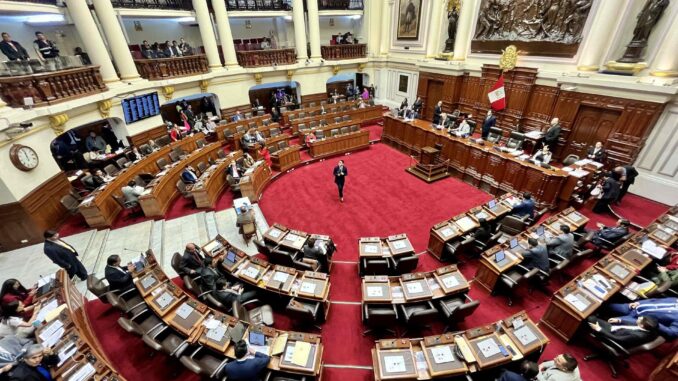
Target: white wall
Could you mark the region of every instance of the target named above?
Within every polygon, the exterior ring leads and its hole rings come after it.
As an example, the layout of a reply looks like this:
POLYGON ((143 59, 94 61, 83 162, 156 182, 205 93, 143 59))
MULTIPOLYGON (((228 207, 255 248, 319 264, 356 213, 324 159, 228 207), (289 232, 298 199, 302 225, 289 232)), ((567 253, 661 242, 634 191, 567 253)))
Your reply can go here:
POLYGON ((391 107, 398 107, 406 96, 410 105, 416 98, 419 72, 396 68, 387 68, 385 69, 379 69, 375 70, 375 75, 372 80, 377 87, 376 96, 378 102, 391 107), (408 77, 408 82, 406 91, 400 91, 399 86, 400 76, 408 77))
POLYGON ((183 36, 192 48, 199 48, 202 44, 199 29, 196 24, 195 26, 185 26, 173 19, 132 18, 124 17, 123 22, 129 40, 128 44, 141 44, 143 40, 147 40, 151 45, 155 42, 163 43, 166 41, 178 40, 183 36), (137 32, 134 27, 134 21, 140 21, 142 30, 137 32))
MULTIPOLYGON (((43 25, 37 26, 33 25, 29 25, 24 22, 25 17, 11 16, 0 16, 0 31, 9 33, 14 41, 18 41, 28 52, 33 59, 38 57, 33 48, 33 41, 36 39, 35 32, 40 31, 44 33, 48 39, 56 43, 61 55, 73 55, 74 48, 79 46, 85 49, 82 41, 73 24, 63 25, 43 25)), ((6 57, 0 54, 0 61, 4 61, 6 57)))

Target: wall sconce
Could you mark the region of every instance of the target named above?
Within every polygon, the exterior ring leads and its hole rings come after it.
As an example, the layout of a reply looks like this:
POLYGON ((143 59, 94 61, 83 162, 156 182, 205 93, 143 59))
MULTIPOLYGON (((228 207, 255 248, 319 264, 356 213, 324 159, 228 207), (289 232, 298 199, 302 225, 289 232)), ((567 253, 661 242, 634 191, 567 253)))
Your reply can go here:
POLYGON ((245 23, 246 30, 247 29, 252 29, 252 25, 250 20, 246 20, 245 23))
POLYGON ((330 18, 329 21, 329 25, 330 27, 334 27, 335 25, 334 18, 330 18))

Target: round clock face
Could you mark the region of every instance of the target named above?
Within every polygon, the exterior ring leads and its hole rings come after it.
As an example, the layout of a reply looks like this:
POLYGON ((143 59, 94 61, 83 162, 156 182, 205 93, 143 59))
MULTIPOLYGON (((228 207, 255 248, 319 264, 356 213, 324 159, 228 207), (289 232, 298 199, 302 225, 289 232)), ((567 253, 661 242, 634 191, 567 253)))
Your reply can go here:
POLYGON ((37 153, 31 147, 16 145, 11 153, 12 162, 21 170, 28 171, 33 169, 37 167, 39 163, 39 159, 37 153))

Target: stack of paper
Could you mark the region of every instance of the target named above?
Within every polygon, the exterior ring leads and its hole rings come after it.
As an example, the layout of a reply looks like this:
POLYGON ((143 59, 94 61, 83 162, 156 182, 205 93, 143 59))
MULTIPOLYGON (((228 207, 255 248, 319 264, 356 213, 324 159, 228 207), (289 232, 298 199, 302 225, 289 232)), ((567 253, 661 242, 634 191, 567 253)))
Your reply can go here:
POLYGON ((447 363, 451 362, 455 360, 451 347, 446 345, 447 346, 442 346, 431 348, 431 352, 433 359, 436 364, 447 363))

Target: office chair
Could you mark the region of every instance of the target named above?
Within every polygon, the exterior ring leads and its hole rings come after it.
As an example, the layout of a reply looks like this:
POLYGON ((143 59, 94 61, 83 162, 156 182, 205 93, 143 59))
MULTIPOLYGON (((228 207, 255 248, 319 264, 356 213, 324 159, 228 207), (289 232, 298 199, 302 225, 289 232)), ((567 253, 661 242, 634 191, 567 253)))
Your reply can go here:
POLYGON ((349 132, 349 127, 347 126, 343 127, 341 127, 340 130, 340 134, 345 135, 343 134, 348 134, 349 132))
POLYGON ((358 125, 351 125, 350 127, 350 131, 352 132, 356 132, 360 129, 358 125))
POLYGON ((113 292, 108 292, 104 294, 106 299, 112 306, 125 314, 129 314, 133 316, 141 312, 145 308, 147 308, 145 301, 139 294, 131 291, 137 291, 135 290, 130 290, 120 294, 113 292))
POLYGON ((252 237, 257 235, 256 225, 254 221, 244 224, 240 227, 240 232, 247 246, 249 246, 249 242, 252 238, 252 237))
POLYGON ((488 134, 487 139, 488 142, 497 143, 501 141, 503 133, 502 129, 497 127, 491 127, 488 134))
POLYGON ((497 232, 489 238, 486 242, 479 241, 474 238, 472 242, 469 247, 475 256, 479 256, 483 252, 492 247, 496 245, 503 234, 502 232, 497 232))
POLYGON ((305 112, 301 112, 298 114, 300 119, 306 118, 306 116, 307 116, 305 112))
POLYGON ((79 208, 80 202, 73 197, 72 195, 68 194, 65 195, 60 198, 60 204, 72 215, 79 213, 79 208))
POLYGON ((316 106, 316 102, 310 102, 309 105, 309 107, 314 107, 316 106))
POLYGON ((513 301, 513 297, 516 289, 523 283, 527 282, 539 272, 538 268, 529 269, 522 265, 518 264, 507 271, 500 276, 500 284, 504 286, 507 290, 507 305, 512 307, 513 301))
POLYGON ((592 240, 596 231, 591 231, 581 237, 577 242, 577 246, 582 247, 586 244, 590 244, 595 247, 598 252, 604 251, 611 251, 621 244, 629 239, 633 234, 630 230, 626 235, 625 235, 613 241, 610 241, 599 237, 599 244, 593 244, 592 240))
POLYGON ((271 251, 269 247, 262 241, 258 239, 254 239, 253 241, 259 253, 264 254, 267 258, 271 255, 271 251))
POLYGON ((288 142, 285 140, 278 142, 278 149, 281 150, 285 149, 285 148, 289 147, 288 142))
POLYGON ((200 173, 201 174, 205 172, 206 169, 207 171, 207 167, 206 163, 201 161, 197 165, 197 169, 200 173))
POLYGON ((143 214, 143 212, 138 202, 129 202, 124 200, 123 196, 113 194, 114 200, 125 210, 129 212, 125 217, 125 220, 135 217, 138 217, 143 214))
POLYGON ((231 192, 237 195, 241 194, 240 193, 240 185, 230 174, 226 174, 226 179, 229 185, 231 192))
POLYGON ((540 220, 547 211, 548 213, 548 208, 542 208, 542 209, 535 212, 533 217, 528 216, 525 220, 525 222, 527 226, 528 227, 532 226, 540 220))
POLYGON ((167 160, 164 158, 160 158, 156 160, 156 164, 158 168, 158 169, 162 171, 168 164, 167 160))
POLYGON ((139 146, 139 151, 143 154, 147 155, 152 153, 153 151, 150 146, 149 144, 143 144, 139 146))
MULTIPOLYGON (((169 154, 169 156, 172 163, 177 162, 181 160, 181 154, 175 151, 171 151, 169 154)), ((161 159, 158 160, 162 160, 162 157, 161 159)))
POLYGON ((594 353, 584 356, 585 361, 599 358, 607 363, 611 371, 612 377, 616 378, 618 375, 616 364, 618 362, 622 364, 624 368, 628 368, 627 359, 632 355, 637 353, 653 351, 666 342, 665 337, 659 336, 650 342, 627 349, 615 341, 607 337, 600 335, 592 331, 591 336, 597 344, 598 348, 594 353))
POLYGON ((422 301, 424 302, 404 305, 399 305, 401 313, 405 320, 406 325, 408 326, 407 330, 403 333, 403 337, 407 337, 408 330, 417 330, 419 331, 430 327, 431 323, 436 320, 438 316, 438 312, 431 301, 422 301))
POLYGON ((316 301, 299 300, 294 298, 292 298, 286 306, 286 314, 292 321, 294 326, 307 330, 309 325, 319 330, 323 330, 317 323, 322 317, 320 311, 320 302, 316 301))
POLYGON ((164 135, 155 140, 156 145, 159 147, 163 147, 170 144, 171 143, 171 139, 168 135, 164 135))
POLYGON ((119 326, 128 332, 141 336, 148 333, 152 333, 156 329, 163 325, 163 321, 159 318, 153 312, 149 310, 146 304, 145 308, 140 312, 131 317, 121 316, 118 320, 119 326))
POLYGON ((417 267, 418 263, 418 259, 419 259, 417 255, 412 254, 407 256, 392 258, 393 264, 394 269, 396 274, 401 274, 414 272, 417 267))
POLYGON ((176 273, 181 277, 182 277, 187 274, 181 269, 181 264, 182 256, 183 255, 178 252, 174 252, 171 259, 171 266, 176 273))
POLYGON ((341 122, 341 117, 334 117, 334 123, 337 124, 341 122))
POLYGON ((579 161, 579 156, 574 154, 570 154, 562 161, 563 166, 568 166, 573 164, 578 161, 579 161))
POLYGON ((223 150, 219 149, 221 150, 217 150, 216 154, 219 159, 224 159, 228 156, 226 154, 223 150))
POLYGON ((474 237, 471 236, 463 240, 459 239, 454 240, 445 244, 443 251, 442 251, 440 260, 444 262, 453 261, 459 263, 463 263, 460 257, 462 253, 470 252, 472 246, 475 241, 474 237))
POLYGON ((228 360, 225 356, 216 354, 215 352, 200 345, 188 355, 182 355, 179 359, 182 364, 188 369, 197 375, 213 379, 218 377, 222 370, 228 362, 228 360))
POLYGON ((107 175, 112 176, 118 175, 117 174, 121 171, 113 164, 109 164, 104 167, 104 171, 107 175))
POLYGON ((460 322, 464 321, 466 317, 470 316, 478 307, 480 303, 478 300, 473 300, 466 294, 461 295, 457 295, 437 301, 440 311, 445 317, 447 324, 443 332, 448 332, 460 322))
POLYGON ((106 304, 110 304, 105 296, 105 295, 109 290, 109 286, 105 283, 104 283, 102 279, 97 278, 95 274, 89 274, 87 278, 87 289, 100 299, 99 300, 106 304))
POLYGON ((187 290, 196 297, 197 297, 202 294, 202 289, 200 285, 197 280, 201 277, 191 277, 191 276, 187 274, 182 277, 182 280, 186 289, 187 290))
POLYGON ((508 215, 503 218, 499 224, 498 230, 506 235, 513 237, 523 232, 526 228, 526 222, 527 216, 519 217, 511 215, 508 215))
POLYGON ((182 195, 185 199, 192 199, 193 195, 187 190, 187 186, 180 178, 176 183, 176 187, 177 189, 182 195))
POLYGON ((396 307, 392 304, 363 304, 362 317, 363 324, 367 325, 370 329, 363 331, 363 335, 387 332, 393 336, 397 336, 396 332, 388 327, 396 327, 398 316, 396 307))
POLYGON ((161 327, 157 328, 151 332, 145 333, 142 337, 143 342, 152 349, 162 352, 172 357, 180 357, 189 345, 188 341, 181 335, 168 326, 163 324, 161 327))
POLYGON ((360 262, 361 266, 361 275, 386 275, 390 273, 390 265, 389 261, 385 258, 369 258, 363 257, 360 262))
POLYGON ((309 127, 312 128, 316 128, 318 126, 318 122, 316 121, 310 121, 309 123, 309 127))
POLYGON ((550 271, 549 277, 558 276, 561 282, 565 280, 564 271, 572 263, 571 259, 564 258, 560 258, 549 257, 549 261, 550 271))
POLYGON ((273 128, 271 129, 270 130, 270 137, 274 137, 280 135, 281 132, 279 128, 273 128))
POLYGON ((299 124, 298 125, 298 130, 301 131, 306 131, 308 129, 305 123, 301 123, 299 124))
POLYGON ((331 137, 333 137, 339 134, 339 129, 331 129, 330 134, 331 137))
POLYGON ((324 133, 324 131, 322 130, 316 130, 315 133, 317 139, 323 139, 325 138, 324 133))
POLYGON ((246 112, 245 114, 245 118, 248 119, 252 118, 253 115, 252 112, 246 112))
POLYGON ((126 157, 122 157, 118 159, 117 158, 116 162, 119 168, 124 168, 128 166, 129 161, 126 157))
POLYGON ((276 247, 270 251, 269 258, 270 262, 306 271, 317 271, 320 269, 320 265, 317 260, 305 258, 300 252, 291 253, 276 247))
MULTIPOLYGON (((256 325, 261 325, 272 326, 274 323, 274 319, 271 307, 268 305, 263 305, 249 310, 242 304, 236 300, 232 304, 232 310, 231 312, 234 317, 245 322, 256 325)), ((247 305, 253 304, 259 300, 252 300, 247 302, 247 305)))
POLYGON ((343 115, 342 117, 342 121, 350 121, 351 119, 352 118, 348 115, 343 115))
POLYGON ((236 133, 242 133, 246 132, 246 127, 243 125, 238 125, 240 126, 236 126, 236 133))
POLYGON ((271 120, 269 119, 264 119, 262 122, 263 126, 269 126, 271 122, 271 120))
POLYGON ((199 139, 196 142, 197 147, 200 148, 205 147, 207 143, 206 143, 205 139, 201 139, 203 138, 199 139))
POLYGON ((515 131, 510 134, 509 138, 506 143, 506 148, 518 150, 522 148, 522 145, 525 139, 525 135, 521 133, 515 131))

